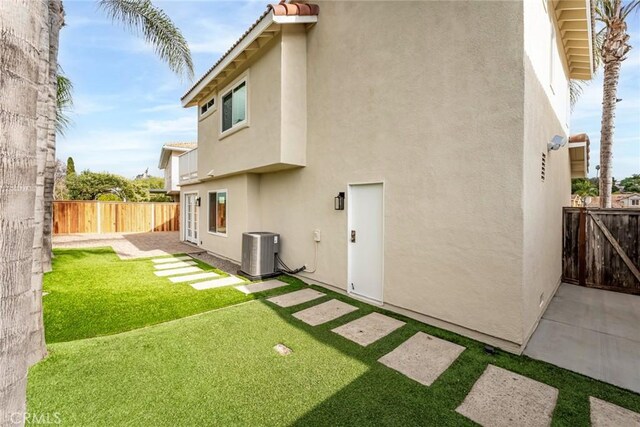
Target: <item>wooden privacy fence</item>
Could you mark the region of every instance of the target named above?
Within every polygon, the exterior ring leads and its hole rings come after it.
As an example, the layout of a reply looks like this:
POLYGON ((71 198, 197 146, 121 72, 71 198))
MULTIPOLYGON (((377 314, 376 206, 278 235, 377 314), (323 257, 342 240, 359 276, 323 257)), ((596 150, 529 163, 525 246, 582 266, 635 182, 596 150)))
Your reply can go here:
POLYGON ((54 201, 53 208, 53 234, 133 232, 173 231, 179 231, 179 203, 140 203, 93 201, 54 201))
POLYGON ((563 265, 563 280, 569 283, 627 293, 640 294, 640 209, 564 208, 563 265))

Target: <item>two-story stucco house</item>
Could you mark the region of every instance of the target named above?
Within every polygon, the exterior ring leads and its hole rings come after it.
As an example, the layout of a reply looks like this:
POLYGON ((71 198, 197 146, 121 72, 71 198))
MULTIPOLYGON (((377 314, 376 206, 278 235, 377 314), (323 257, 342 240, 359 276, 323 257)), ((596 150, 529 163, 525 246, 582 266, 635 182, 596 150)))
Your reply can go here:
POLYGON ((590 1, 527 0, 499 2, 470 1, 286 3, 271 6, 181 99, 184 107, 196 107, 198 118, 198 149, 189 153, 193 158, 193 178, 181 183, 184 239, 220 256, 240 261, 243 231, 269 231, 281 234, 280 256, 290 267, 307 266, 300 274, 305 280, 337 289, 407 315, 516 352, 522 350, 561 280, 562 208, 570 203, 570 177, 586 173, 585 145, 563 144, 569 134, 569 79, 590 79, 593 71, 590 1))
POLYGON ((171 196, 176 202, 180 200, 180 190, 179 186, 180 182, 180 156, 196 148, 197 148, 197 143, 189 142, 174 142, 170 143, 167 143, 162 146, 159 160, 158 169, 163 170, 165 183, 164 190, 167 195, 171 196))

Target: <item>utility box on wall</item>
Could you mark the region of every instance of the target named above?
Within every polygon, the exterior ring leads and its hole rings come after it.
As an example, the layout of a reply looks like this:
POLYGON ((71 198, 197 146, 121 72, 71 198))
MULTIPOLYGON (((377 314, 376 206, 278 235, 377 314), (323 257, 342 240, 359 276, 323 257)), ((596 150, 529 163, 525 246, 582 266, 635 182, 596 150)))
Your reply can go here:
POLYGON ((245 232, 242 237, 242 252, 241 269, 239 273, 252 278, 259 278, 272 277, 278 275, 276 256, 279 250, 280 237, 278 233, 264 232, 245 232))

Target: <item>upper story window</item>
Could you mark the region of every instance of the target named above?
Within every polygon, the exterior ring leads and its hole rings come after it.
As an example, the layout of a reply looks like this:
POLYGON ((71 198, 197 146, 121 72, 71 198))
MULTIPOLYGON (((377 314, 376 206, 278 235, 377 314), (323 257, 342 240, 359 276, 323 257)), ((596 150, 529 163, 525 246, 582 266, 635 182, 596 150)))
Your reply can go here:
POLYGON ((201 118, 209 114, 206 113, 211 113, 215 108, 215 97, 213 97, 200 106, 200 116, 201 118))
POLYGON ((235 127, 246 123, 247 115, 247 82, 246 78, 237 83, 230 89, 222 95, 222 132, 224 132, 235 127))

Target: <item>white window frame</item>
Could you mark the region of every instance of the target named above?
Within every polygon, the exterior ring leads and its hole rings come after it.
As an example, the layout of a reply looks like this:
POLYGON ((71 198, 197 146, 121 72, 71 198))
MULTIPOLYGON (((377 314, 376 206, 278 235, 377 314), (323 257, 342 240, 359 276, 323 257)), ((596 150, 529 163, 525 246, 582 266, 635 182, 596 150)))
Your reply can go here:
POLYGON ((224 115, 223 106, 220 107, 219 130, 219 140, 240 130, 249 127, 249 113, 250 109, 249 106, 250 94, 249 73, 249 69, 220 91, 218 98, 221 104, 225 96, 226 96, 244 82, 246 89, 245 112, 245 119, 242 121, 234 124, 228 129, 223 131, 223 117, 224 115))
MULTIPOLYGON (((208 234, 209 234, 221 237, 228 237, 228 220, 229 218, 228 213, 229 193, 227 189, 223 189, 213 190, 207 192, 207 230, 208 234), (209 231, 211 230, 210 223, 210 211, 211 207, 210 200, 210 195, 213 193, 226 193, 226 208, 225 206, 227 216, 226 231, 225 233, 209 231)), ((217 215, 217 210, 218 200, 216 196, 216 213, 217 215)))
POLYGON ((213 94, 213 95, 206 99, 206 101, 198 104, 198 108, 199 120, 201 120, 207 117, 213 113, 217 109, 217 105, 218 103, 215 94, 213 94), (202 106, 207 104, 211 101, 215 101, 214 102, 210 109, 209 107, 205 113, 202 113, 201 110, 202 106))

